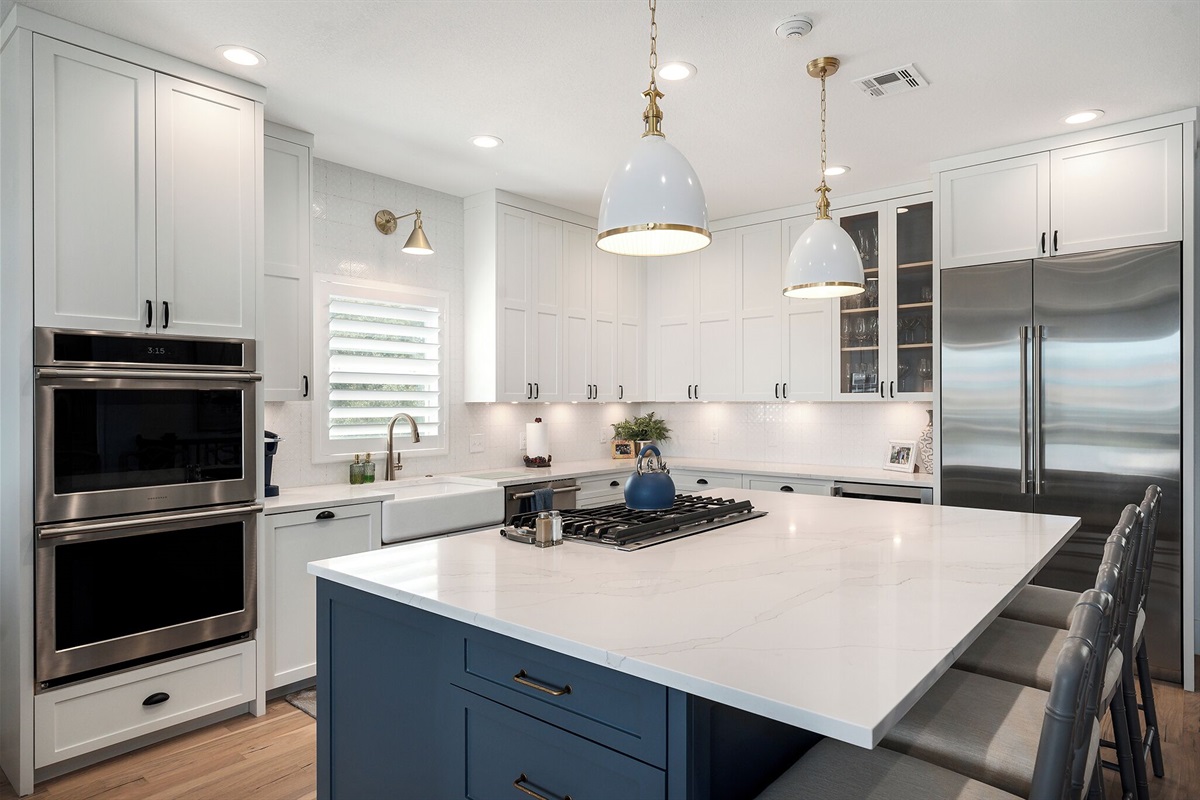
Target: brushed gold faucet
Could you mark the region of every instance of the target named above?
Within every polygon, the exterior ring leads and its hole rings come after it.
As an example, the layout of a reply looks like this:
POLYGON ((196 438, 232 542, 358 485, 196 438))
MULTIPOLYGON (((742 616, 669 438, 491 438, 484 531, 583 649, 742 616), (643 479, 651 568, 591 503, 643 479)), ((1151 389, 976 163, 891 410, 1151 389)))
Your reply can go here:
POLYGON ((387 458, 385 468, 385 480, 396 480, 398 472, 403 469, 400 459, 400 453, 394 451, 394 424, 401 418, 406 418, 409 423, 413 444, 420 442, 420 436, 416 422, 410 414, 401 412, 393 416, 387 425, 387 458))

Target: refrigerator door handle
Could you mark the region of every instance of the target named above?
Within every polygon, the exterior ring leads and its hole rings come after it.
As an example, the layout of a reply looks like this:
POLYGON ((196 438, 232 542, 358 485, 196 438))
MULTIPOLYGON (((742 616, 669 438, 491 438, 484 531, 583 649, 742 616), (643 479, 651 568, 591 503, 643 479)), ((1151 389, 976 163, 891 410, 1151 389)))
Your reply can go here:
POLYGON ((1029 326, 1020 326, 1019 331, 1020 353, 1020 398, 1019 421, 1020 453, 1020 494, 1027 494, 1029 487, 1029 438, 1028 415, 1027 409, 1029 401, 1028 352, 1029 336, 1029 326))
POLYGON ((1043 482, 1042 470, 1043 452, 1044 444, 1042 435, 1044 391, 1042 369, 1042 355, 1043 345, 1046 335, 1046 329, 1044 325, 1038 325, 1033 328, 1033 443, 1033 467, 1034 495, 1041 495, 1043 482))

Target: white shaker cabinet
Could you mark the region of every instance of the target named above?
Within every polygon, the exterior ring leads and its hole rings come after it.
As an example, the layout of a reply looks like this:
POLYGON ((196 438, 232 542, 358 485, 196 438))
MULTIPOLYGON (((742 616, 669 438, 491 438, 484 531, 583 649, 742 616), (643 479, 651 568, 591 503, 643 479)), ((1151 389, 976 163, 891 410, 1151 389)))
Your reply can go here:
POLYGON ((665 402, 687 400, 735 400, 736 356, 735 325, 736 320, 735 231, 714 232, 711 244, 699 252, 648 259, 646 267, 651 291, 650 318, 655 320, 656 400, 665 402))
POLYGON ((310 396, 312 365, 312 275, 310 259, 311 201, 311 135, 268 124, 268 135, 264 136, 264 318, 262 365, 264 396, 267 401, 303 400, 310 396))
POLYGON ((38 326, 252 338, 255 334, 257 144, 260 107, 252 101, 162 74, 42 36, 34 36, 34 160, 35 322, 38 326))
POLYGON ((617 261, 617 382, 615 399, 621 401, 640 401, 646 398, 645 374, 647 363, 645 341, 644 308, 645 290, 645 259, 638 257, 618 256, 617 261))
POLYGON ((781 222, 776 221, 736 228, 734 232, 735 246, 736 297, 738 305, 738 321, 736 330, 737 360, 737 399, 745 401, 767 401, 782 399, 783 375, 783 338, 781 334, 783 302, 781 268, 781 222))
POLYGON ((308 562, 366 551, 378 547, 381 540, 381 503, 370 502, 361 504, 283 513, 264 516, 259 612, 260 638, 265 648, 266 691, 316 676, 316 617, 315 578, 306 571, 308 562))
MULTIPOLYGON (((783 368, 779 399, 795 401, 827 401, 831 399, 831 376, 833 372, 833 331, 834 301, 830 299, 804 299, 783 297, 782 350, 783 368)), ((781 291, 783 284, 783 272, 792 249, 802 233, 808 229, 816 218, 815 214, 782 220, 782 250, 778 286, 781 291)))
POLYGON ((564 384, 563 400, 574 401, 616 400, 617 346, 617 256, 594 248, 595 230, 574 223, 563 222, 563 356, 562 373, 564 384))
POLYGON ((940 172, 938 180, 940 243, 939 269, 1042 257, 1181 240, 1183 236, 1183 147, 1181 126, 1175 125, 940 172))

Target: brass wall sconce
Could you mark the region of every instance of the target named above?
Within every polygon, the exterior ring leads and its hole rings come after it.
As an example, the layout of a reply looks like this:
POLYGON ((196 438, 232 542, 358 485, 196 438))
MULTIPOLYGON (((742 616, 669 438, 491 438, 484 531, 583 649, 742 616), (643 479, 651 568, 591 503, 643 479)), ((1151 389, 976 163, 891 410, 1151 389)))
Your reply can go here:
POLYGON ((397 231, 397 221, 415 215, 414 227, 405 244, 402 248, 402 252, 415 255, 428 255, 433 253, 434 251, 428 239, 424 233, 420 209, 398 216, 389 210, 384 209, 377 212, 375 216, 375 226, 383 235, 389 235, 397 231))

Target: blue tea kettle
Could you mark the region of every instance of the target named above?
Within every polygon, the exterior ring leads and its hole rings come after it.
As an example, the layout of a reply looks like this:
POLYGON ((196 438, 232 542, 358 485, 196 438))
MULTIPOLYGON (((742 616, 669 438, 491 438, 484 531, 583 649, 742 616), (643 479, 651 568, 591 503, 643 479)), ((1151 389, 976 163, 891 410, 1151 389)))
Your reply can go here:
POLYGON ((627 479, 624 491, 626 507, 633 510, 653 511, 670 509, 674 503, 675 485, 656 445, 645 445, 639 454, 634 473, 627 479))

